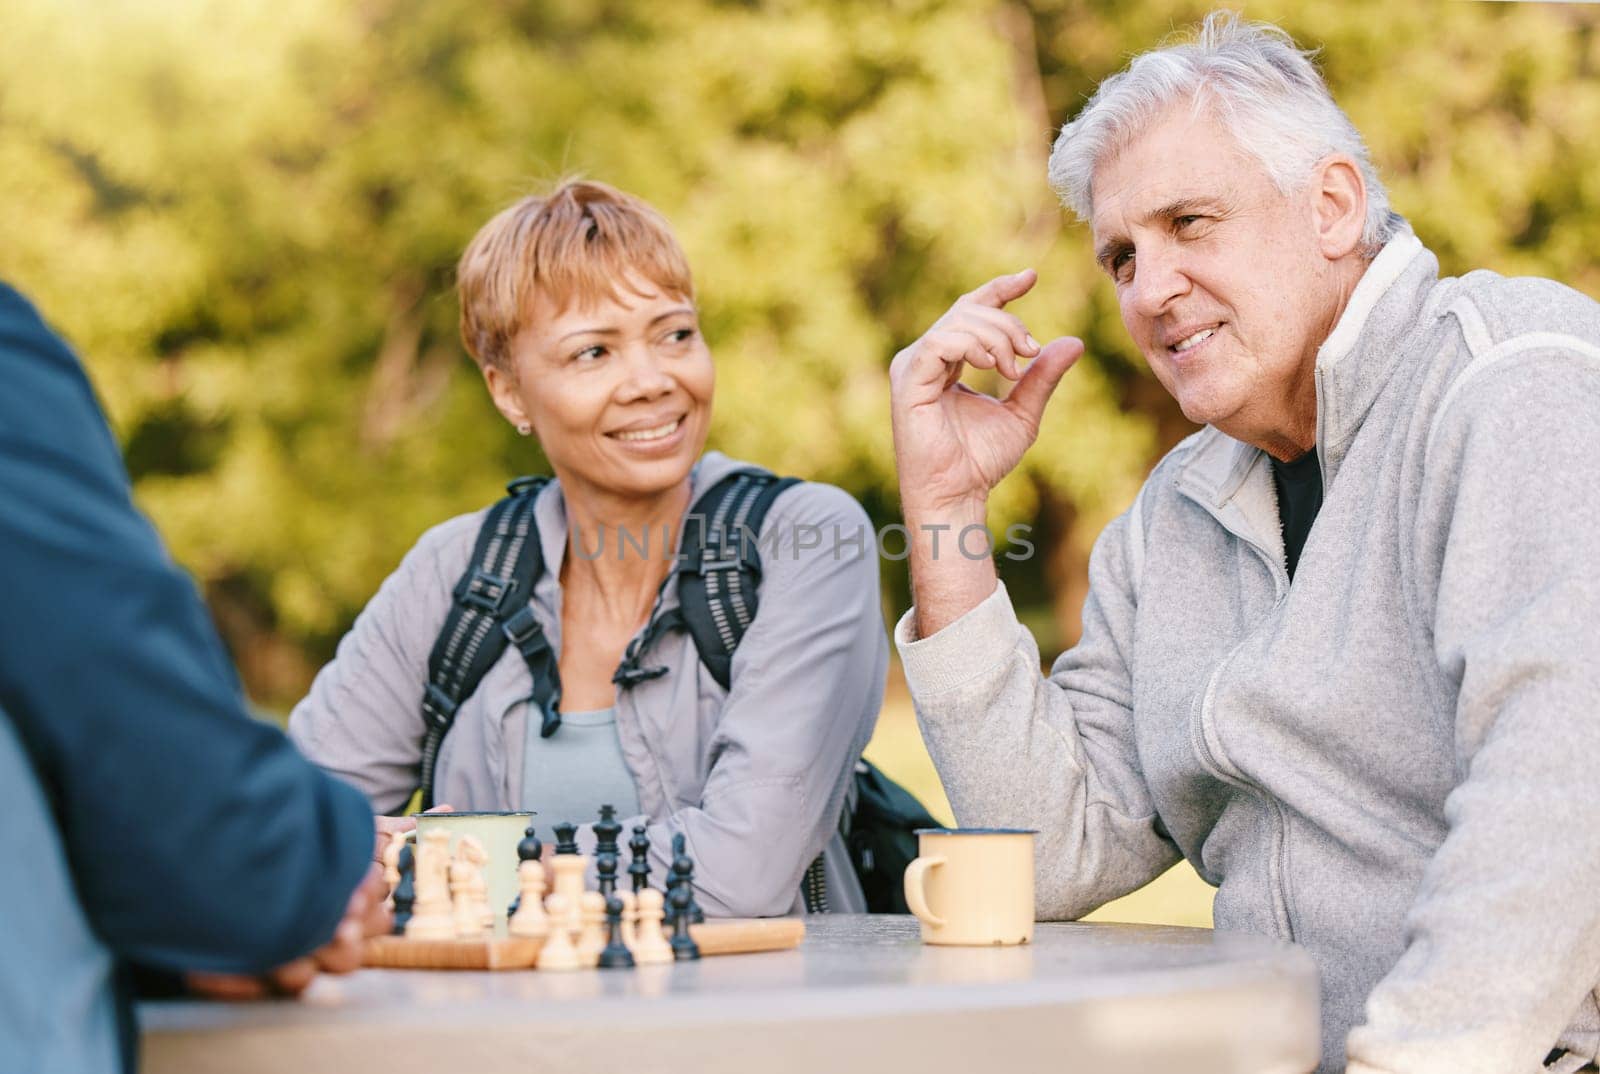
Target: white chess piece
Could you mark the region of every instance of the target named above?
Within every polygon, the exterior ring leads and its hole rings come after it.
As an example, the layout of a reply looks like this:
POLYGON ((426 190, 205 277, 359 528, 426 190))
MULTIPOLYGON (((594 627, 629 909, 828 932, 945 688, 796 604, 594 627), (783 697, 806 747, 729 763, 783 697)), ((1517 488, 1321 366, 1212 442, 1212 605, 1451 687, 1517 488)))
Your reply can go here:
POLYGON ((489 856, 481 841, 476 836, 463 836, 458 847, 458 856, 463 855, 462 846, 466 847, 466 857, 473 865, 468 892, 478 909, 481 929, 492 933, 498 917, 496 910, 490 902, 487 875, 489 856))
POLYGON ((636 964, 642 965, 674 962, 674 955, 665 937, 662 923, 665 915, 665 903, 663 893, 653 888, 646 888, 638 894, 638 915, 633 953, 636 964))
MULTIPOLYGON (((575 933, 581 925, 581 901, 585 888, 585 881, 589 860, 587 856, 573 854, 569 855, 557 854, 550 860, 553 874, 553 893, 562 895, 565 901, 569 930, 575 933)), ((546 910, 550 909, 547 902, 546 910)))
POLYGON ((605 925, 606 921, 606 899, 597 891, 585 891, 580 901, 581 926, 576 940, 578 955, 584 966, 593 967, 598 964, 599 957, 606 945, 605 925))
POLYGON ((573 945, 570 932, 564 927, 568 909, 566 898, 559 892, 549 896, 545 907, 549 920, 549 934, 539 953, 536 964, 537 970, 573 970, 581 968, 582 964, 573 945))
POLYGON ((443 829, 433 829, 420 839, 415 852, 415 885, 416 897, 411 918, 404 933, 410 939, 452 939, 455 935, 448 879, 450 833, 443 829))
POLYGON ((517 912, 510 918, 508 929, 511 935, 532 938, 545 937, 550 931, 550 923, 543 904, 545 885, 544 865, 538 859, 519 863, 519 903, 517 912))
POLYGON ((492 927, 494 915, 487 898, 487 887, 482 868, 487 861, 487 855, 480 841, 473 836, 464 835, 458 840, 454 857, 449 868, 449 883, 453 904, 453 921, 456 938, 475 939, 484 936, 492 927))
POLYGON ((399 859, 407 840, 404 835, 391 835, 382 855, 384 881, 389 891, 387 904, 393 908, 393 893, 400 880, 399 859))

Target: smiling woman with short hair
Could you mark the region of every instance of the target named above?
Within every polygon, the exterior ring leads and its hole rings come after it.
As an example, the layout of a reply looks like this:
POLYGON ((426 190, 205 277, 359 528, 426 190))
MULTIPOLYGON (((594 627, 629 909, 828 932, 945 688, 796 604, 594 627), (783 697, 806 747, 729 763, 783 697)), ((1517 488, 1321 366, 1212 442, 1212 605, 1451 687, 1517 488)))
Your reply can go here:
MULTIPOLYGON (((772 915, 806 908, 865 909, 837 824, 855 761, 870 736, 882 695, 887 659, 872 529, 862 508, 840 489, 813 483, 777 484, 760 470, 705 450, 716 371, 700 329, 687 261, 663 218, 642 201, 601 183, 572 180, 543 197, 524 197, 491 220, 470 243, 458 266, 462 334, 498 410, 520 433, 537 437, 555 477, 531 496, 542 564, 525 607, 554 655, 541 683, 536 661, 509 644, 458 709, 437 751, 432 785, 438 800, 465 809, 533 809, 545 833, 554 822, 591 820, 603 803, 617 806, 624 825, 647 824, 655 876, 665 876, 672 835, 682 833, 695 863, 695 895, 711 914, 772 915), (680 597, 677 545, 707 491, 739 473, 749 473, 769 506, 750 549, 760 551, 759 582, 748 602, 729 605, 745 632, 722 667, 708 666, 680 597), (844 541, 802 539, 820 532, 844 541)), ((361 787, 380 814, 402 809, 424 780, 426 726, 422 715, 431 653, 454 604, 487 511, 450 519, 426 533, 372 600, 290 718, 290 733, 310 758, 361 787)))

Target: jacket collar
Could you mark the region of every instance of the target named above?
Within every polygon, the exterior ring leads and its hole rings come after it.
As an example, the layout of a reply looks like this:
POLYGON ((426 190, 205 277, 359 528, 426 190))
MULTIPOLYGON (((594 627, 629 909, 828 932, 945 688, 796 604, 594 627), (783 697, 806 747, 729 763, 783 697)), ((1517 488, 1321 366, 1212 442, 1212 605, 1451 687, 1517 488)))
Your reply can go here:
MULTIPOLYGON (((1420 327, 1422 309, 1438 277, 1438 261, 1407 226, 1383 247, 1359 282, 1334 329, 1319 348, 1316 360, 1318 411, 1316 444, 1327 484, 1377 396, 1406 354, 1405 338, 1420 327)), ((1211 508, 1219 508, 1237 494, 1264 453, 1208 425, 1198 435, 1176 478, 1179 489, 1211 508)))
POLYGON ((1348 447, 1377 398, 1400 364, 1413 352, 1408 340, 1424 325, 1423 309, 1438 279, 1438 261, 1407 227, 1384 247, 1360 281, 1336 327, 1319 349, 1316 366, 1318 390, 1317 448, 1323 464, 1325 482, 1330 482, 1348 447))

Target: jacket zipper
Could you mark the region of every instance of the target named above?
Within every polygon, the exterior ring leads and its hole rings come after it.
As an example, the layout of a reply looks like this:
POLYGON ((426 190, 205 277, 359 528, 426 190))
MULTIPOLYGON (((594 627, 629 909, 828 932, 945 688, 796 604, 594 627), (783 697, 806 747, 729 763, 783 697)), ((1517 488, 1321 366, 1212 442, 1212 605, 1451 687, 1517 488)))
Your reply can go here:
MULTIPOLYGON (((1269 869, 1276 923, 1285 938, 1293 943, 1295 935, 1288 904, 1286 881, 1289 872, 1288 821, 1287 812, 1281 802, 1249 779, 1233 763, 1224 761, 1219 737, 1217 750, 1213 750, 1206 738, 1213 725, 1210 711, 1216 687, 1223 672, 1233 659, 1264 625, 1265 619, 1244 636, 1218 663, 1209 676, 1202 696, 1199 717, 1191 733, 1192 744, 1202 762, 1216 778, 1253 795, 1265 806, 1270 806, 1278 818, 1269 869)), ((1287 570, 1283 564, 1275 562, 1256 542, 1238 534, 1266 565, 1274 583, 1275 602, 1267 618, 1280 609, 1288 595, 1287 570)))

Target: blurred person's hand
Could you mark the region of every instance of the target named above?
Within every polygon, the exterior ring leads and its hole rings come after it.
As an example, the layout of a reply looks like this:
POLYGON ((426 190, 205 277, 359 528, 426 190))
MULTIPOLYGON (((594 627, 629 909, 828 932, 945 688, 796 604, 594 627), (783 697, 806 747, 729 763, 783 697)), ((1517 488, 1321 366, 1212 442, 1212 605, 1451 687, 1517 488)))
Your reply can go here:
POLYGON ((360 968, 365 938, 385 934, 391 929, 392 916, 386 904, 387 891, 379 866, 373 863, 351 896, 344 914, 329 941, 313 952, 260 975, 201 973, 187 973, 184 978, 188 989, 197 995, 226 1000, 249 1000, 275 996, 296 996, 305 990, 320 972, 347 973, 360 968))
MULTIPOLYGON (((402 836, 416 829, 415 815, 396 817, 384 815, 374 815, 375 832, 374 861, 382 863, 385 852, 391 839, 402 836)), ((453 806, 448 804, 439 804, 426 811, 428 814, 453 812, 453 806)))

